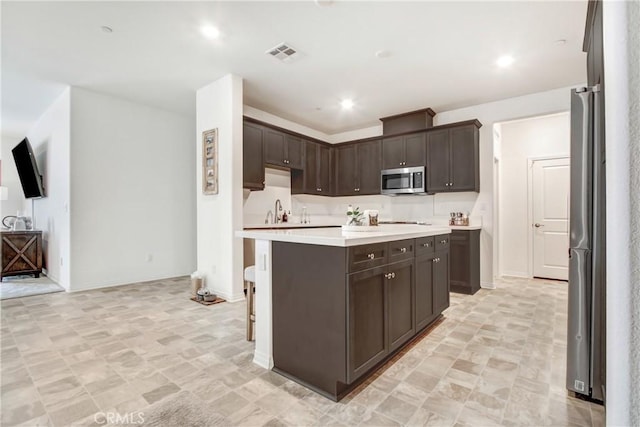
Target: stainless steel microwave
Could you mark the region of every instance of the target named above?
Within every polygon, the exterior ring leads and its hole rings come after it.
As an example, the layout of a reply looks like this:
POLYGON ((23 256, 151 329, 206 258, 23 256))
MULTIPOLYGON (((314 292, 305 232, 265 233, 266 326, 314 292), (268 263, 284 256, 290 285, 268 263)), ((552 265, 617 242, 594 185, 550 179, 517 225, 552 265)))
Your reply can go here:
POLYGON ((389 195, 410 194, 426 194, 425 177, 425 166, 418 167, 390 169, 381 171, 381 194, 389 195))

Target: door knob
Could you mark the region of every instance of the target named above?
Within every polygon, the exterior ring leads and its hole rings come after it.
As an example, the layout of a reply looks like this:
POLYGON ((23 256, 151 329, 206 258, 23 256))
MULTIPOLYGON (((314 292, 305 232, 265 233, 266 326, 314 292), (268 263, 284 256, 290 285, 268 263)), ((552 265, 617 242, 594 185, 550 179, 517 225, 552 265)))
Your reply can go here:
POLYGON ((535 223, 534 225, 536 228, 543 227, 545 226, 543 224, 535 223))

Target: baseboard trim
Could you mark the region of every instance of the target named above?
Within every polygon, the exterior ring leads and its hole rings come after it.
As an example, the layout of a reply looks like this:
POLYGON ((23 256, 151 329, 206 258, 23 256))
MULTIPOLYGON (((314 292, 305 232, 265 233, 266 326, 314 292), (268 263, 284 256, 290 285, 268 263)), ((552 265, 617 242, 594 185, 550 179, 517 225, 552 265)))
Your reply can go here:
POLYGON ((502 272, 501 276, 515 277, 520 278, 525 278, 527 279, 532 278, 527 274, 529 273, 523 272, 509 271, 506 271, 502 272))
POLYGON ((253 363, 265 369, 266 369, 270 370, 273 366, 273 362, 268 354, 255 350, 254 353, 253 363))
POLYGON ((496 289, 496 287, 494 283, 492 282, 482 282, 481 280, 480 286, 484 289, 496 289))
POLYGON ((142 280, 122 283, 123 282, 106 283, 91 285, 85 287, 68 289, 67 292, 81 292, 101 289, 114 287, 131 285, 138 284, 142 284, 155 281, 187 278, 190 276, 185 274, 183 275, 171 276, 167 277, 165 276, 154 278, 146 278, 142 280))

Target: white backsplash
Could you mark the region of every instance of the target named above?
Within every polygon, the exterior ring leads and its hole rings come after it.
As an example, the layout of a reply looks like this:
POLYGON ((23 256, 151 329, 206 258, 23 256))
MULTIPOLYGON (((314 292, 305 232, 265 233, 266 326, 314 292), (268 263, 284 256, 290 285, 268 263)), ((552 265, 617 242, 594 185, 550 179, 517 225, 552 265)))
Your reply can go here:
MULTIPOLYGON (((268 210, 273 211, 277 199, 281 200, 284 210, 291 211, 290 223, 299 223, 303 207, 306 207, 311 219, 311 224, 323 225, 332 224, 340 224, 346 221, 346 213, 348 205, 362 209, 378 209, 380 220, 409 221, 427 221, 438 224, 447 223, 450 211, 473 212, 479 194, 471 192, 429 195, 409 196, 384 196, 380 195, 340 197, 329 197, 309 195, 291 195, 290 178, 290 172, 267 168, 265 176, 265 190, 251 192, 244 190, 244 225, 263 224, 268 210)), ((481 225, 481 218, 470 217, 473 224, 481 225)))

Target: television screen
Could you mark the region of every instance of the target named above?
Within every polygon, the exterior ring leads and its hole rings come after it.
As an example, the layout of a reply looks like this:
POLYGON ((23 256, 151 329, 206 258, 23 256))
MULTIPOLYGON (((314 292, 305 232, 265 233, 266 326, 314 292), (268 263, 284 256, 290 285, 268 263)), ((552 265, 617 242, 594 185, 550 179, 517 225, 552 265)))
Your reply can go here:
POLYGON ((21 183, 25 197, 26 198, 37 198, 44 197, 44 190, 41 176, 38 169, 32 148, 27 138, 24 138, 21 142, 12 149, 13 156, 15 161, 17 170, 21 183))

